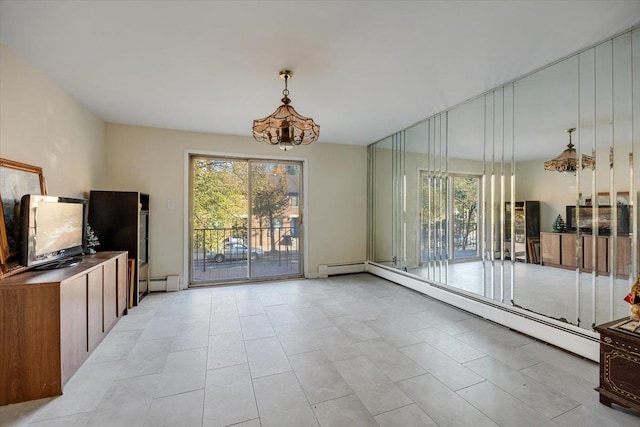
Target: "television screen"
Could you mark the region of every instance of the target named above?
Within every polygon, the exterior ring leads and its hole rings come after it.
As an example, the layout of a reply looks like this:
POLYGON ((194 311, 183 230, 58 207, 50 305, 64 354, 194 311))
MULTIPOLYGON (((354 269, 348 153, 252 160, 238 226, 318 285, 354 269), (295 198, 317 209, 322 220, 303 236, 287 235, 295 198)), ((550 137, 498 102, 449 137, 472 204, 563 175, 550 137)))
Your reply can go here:
POLYGON ((87 201, 83 199, 78 199, 37 195, 24 195, 21 201, 21 241, 20 248, 22 264, 28 267, 33 267, 48 264, 54 265, 70 257, 84 253, 86 234, 87 201))
POLYGON ((82 245, 83 232, 83 205, 78 203, 65 203, 40 201, 37 206, 35 222, 36 224, 35 247, 35 255, 40 256, 60 251, 64 249, 82 245))

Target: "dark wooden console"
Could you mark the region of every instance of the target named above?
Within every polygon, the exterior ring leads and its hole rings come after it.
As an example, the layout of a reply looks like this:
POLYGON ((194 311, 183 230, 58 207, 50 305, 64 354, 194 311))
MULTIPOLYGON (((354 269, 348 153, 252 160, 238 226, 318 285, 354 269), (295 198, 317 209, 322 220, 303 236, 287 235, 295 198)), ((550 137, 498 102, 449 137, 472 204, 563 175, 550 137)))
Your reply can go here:
POLYGON ((107 333, 127 310, 127 252, 103 252, 93 255, 87 255, 77 266, 47 271, 28 271, 0 280, 0 405, 38 399, 62 394, 62 388, 107 333))
POLYGON ((628 318, 618 320, 600 325, 594 328, 600 333, 600 386, 596 388, 600 395, 600 402, 608 406, 614 403, 640 411, 640 330, 636 332, 624 328, 629 325, 628 318))

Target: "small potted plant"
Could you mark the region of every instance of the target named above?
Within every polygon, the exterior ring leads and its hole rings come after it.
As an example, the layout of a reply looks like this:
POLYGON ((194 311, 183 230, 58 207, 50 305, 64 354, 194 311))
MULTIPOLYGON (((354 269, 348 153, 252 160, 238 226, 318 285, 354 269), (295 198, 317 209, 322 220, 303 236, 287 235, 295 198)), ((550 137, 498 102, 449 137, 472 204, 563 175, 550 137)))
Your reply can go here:
POLYGON ((566 225, 564 221, 561 216, 562 215, 558 215, 552 226, 553 232, 558 233, 563 233, 566 229, 566 225))
POLYGON ((90 225, 87 223, 86 229, 87 239, 87 254, 95 254, 96 252, 97 251, 93 248, 100 245, 100 243, 98 239, 90 225))

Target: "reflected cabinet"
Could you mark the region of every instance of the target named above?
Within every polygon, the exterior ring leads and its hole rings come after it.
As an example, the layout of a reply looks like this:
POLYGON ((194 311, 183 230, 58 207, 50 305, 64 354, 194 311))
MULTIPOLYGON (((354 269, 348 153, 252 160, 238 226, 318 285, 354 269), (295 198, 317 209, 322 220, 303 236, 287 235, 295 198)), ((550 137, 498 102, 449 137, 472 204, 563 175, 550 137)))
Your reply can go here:
POLYGON ((564 233, 542 232, 541 237, 541 265, 574 269, 579 266, 581 271, 589 273, 595 269, 598 274, 603 275, 611 274, 614 270, 617 278, 626 279, 630 277, 629 273, 631 265, 632 243, 631 237, 627 235, 619 236, 615 239, 611 236, 578 235, 574 233, 564 233), (615 244, 615 264, 611 255, 612 251, 615 244), (594 238, 595 240, 595 252, 594 249, 594 238))

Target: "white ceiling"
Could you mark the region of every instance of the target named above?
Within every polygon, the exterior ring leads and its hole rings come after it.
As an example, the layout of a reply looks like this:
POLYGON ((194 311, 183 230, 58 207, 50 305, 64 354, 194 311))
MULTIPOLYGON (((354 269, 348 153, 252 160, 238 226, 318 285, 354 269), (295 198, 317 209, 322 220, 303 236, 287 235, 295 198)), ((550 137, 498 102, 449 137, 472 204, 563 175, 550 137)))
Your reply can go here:
POLYGON ((313 117, 321 126, 320 142, 370 144, 429 116, 640 23, 640 0, 618 1, 320 1, 260 1, 4 1, 0 2, 0 41, 31 62, 102 119, 109 122, 249 136, 253 119, 267 116, 278 106, 283 85, 277 71, 287 67, 295 72, 289 86, 292 103, 300 114, 313 117))

